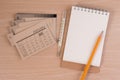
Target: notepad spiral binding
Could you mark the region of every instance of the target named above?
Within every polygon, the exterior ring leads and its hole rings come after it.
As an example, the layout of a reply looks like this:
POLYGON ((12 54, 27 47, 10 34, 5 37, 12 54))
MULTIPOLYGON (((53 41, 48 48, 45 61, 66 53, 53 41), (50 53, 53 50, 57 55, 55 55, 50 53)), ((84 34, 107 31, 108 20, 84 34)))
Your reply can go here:
POLYGON ((98 14, 104 15, 108 15, 108 11, 106 10, 93 8, 89 8, 77 6, 73 8, 75 9, 73 10, 78 10, 82 11, 87 12, 98 14))

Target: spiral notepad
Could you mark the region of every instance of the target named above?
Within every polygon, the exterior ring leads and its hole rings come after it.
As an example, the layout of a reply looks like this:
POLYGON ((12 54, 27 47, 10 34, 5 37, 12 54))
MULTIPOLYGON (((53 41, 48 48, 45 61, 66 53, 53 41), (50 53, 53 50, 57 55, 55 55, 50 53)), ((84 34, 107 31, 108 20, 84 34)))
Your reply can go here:
POLYGON ((63 63, 64 61, 67 62, 71 62, 79 64, 86 64, 93 48, 95 41, 97 37, 100 33, 102 31, 104 31, 101 42, 98 48, 95 56, 94 57, 91 65, 96 67, 100 67, 101 60, 103 48, 105 38, 107 27, 109 16, 109 12, 108 12, 105 10, 93 9, 81 7, 76 6, 72 6, 71 13, 69 21, 67 34, 66 38, 66 42, 64 46, 63 57, 63 63))

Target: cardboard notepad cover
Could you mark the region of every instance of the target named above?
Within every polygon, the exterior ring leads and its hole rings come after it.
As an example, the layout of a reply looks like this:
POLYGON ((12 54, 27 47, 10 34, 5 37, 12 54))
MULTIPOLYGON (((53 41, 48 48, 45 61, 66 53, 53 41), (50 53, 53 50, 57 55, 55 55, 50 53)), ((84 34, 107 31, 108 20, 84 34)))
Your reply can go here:
MULTIPOLYGON (((67 15, 65 28, 64 32, 63 41, 61 49, 62 58, 61 61, 61 67, 63 67, 77 70, 83 70, 85 65, 85 64, 80 63, 82 64, 79 63, 71 62, 72 61, 67 61, 63 60, 64 51, 66 42, 67 35, 68 29, 70 18, 71 10, 69 10, 71 9, 67 10, 67 15)), ((89 72, 100 72, 100 67, 98 66, 91 66, 89 72)), ((68 54, 69 54, 69 53, 68 52, 68 54)))

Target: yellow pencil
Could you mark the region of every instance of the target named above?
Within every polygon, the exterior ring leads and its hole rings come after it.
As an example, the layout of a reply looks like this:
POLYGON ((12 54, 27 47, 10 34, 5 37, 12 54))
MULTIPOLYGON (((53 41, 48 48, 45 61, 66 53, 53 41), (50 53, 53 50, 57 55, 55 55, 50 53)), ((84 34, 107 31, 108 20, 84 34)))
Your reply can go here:
POLYGON ((97 49, 102 37, 103 31, 102 31, 98 37, 92 52, 87 63, 81 76, 80 80, 85 80, 85 78, 88 72, 90 66, 93 58, 97 49))

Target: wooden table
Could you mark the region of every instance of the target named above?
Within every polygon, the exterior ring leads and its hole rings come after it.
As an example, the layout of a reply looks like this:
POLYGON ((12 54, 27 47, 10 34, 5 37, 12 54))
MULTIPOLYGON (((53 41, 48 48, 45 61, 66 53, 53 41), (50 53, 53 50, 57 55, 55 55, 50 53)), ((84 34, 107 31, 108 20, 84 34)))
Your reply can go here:
POLYGON ((15 13, 21 12, 40 13, 57 13, 58 17, 57 18, 57 32, 59 32, 61 17, 62 12, 67 8, 73 5, 79 4, 83 6, 92 7, 94 7, 106 9, 111 12, 110 19, 107 32, 103 54, 101 69, 100 73, 89 73, 87 79, 88 80, 120 80, 120 69, 119 71, 120 65, 120 1, 118 0, 1 0, 0 3, 0 80, 79 80, 80 75, 82 71, 78 71, 64 68, 60 68, 60 61, 59 57, 56 56, 57 50, 57 44, 46 50, 41 53, 39 53, 25 60, 21 60, 19 55, 15 47, 11 47, 11 46, 8 41, 6 36, 8 32, 8 28, 10 25, 10 21, 13 20, 13 15, 14 17, 15 13))

